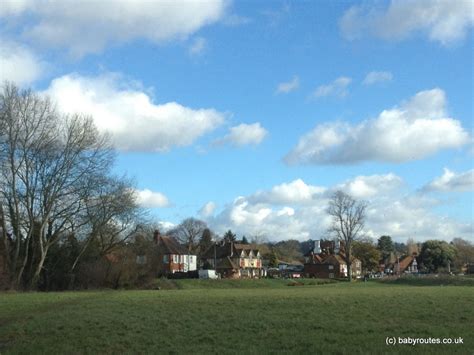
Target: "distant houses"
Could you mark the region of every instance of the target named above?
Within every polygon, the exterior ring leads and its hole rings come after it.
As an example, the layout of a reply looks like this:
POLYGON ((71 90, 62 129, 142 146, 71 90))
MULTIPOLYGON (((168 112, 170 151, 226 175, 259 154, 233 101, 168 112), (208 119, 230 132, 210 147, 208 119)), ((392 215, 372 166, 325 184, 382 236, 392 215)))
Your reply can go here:
POLYGON ((159 231, 154 231, 154 241, 158 251, 160 267, 160 274, 167 276, 180 272, 185 273, 195 271, 197 270, 197 256, 191 253, 173 238, 168 236, 164 236, 160 235, 159 231))
MULTIPOLYGON (((344 258, 345 257, 343 244, 341 247, 340 242, 332 241, 324 241, 316 240, 313 246, 308 253, 305 254, 304 275, 308 277, 323 278, 346 278, 348 275, 348 268, 344 258)), ((352 258, 352 275, 357 278, 361 277, 362 271, 362 265, 360 260, 356 258, 352 258)))
POLYGON ((235 243, 231 241, 224 241, 221 243, 217 243, 212 246, 204 253, 203 258, 204 263, 215 269, 222 277, 229 278, 259 278, 266 275, 265 271, 263 268, 261 255, 258 249, 248 244, 235 243))

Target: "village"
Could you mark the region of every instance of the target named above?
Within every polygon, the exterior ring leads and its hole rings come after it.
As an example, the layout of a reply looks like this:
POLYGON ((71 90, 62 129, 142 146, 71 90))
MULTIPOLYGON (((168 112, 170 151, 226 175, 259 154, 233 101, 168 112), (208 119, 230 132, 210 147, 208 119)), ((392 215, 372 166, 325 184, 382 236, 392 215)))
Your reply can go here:
MULTIPOLYGON (((231 279, 254 278, 297 278, 344 279, 348 278, 348 268, 346 263, 344 242, 331 240, 316 240, 306 243, 308 250, 300 259, 292 262, 280 260, 271 260, 272 254, 262 255, 258 245, 250 244, 246 241, 223 239, 214 243, 199 256, 192 253, 171 236, 161 235, 157 229, 153 236, 154 246, 147 254, 136 256, 137 263, 144 265, 150 260, 158 257, 158 263, 156 271, 158 277, 214 279, 223 278, 231 279)), ((386 259, 381 259, 377 265, 371 268, 356 257, 352 257, 351 270, 354 279, 360 279, 388 277, 408 275, 426 275, 431 273, 422 267, 419 268, 420 255, 411 248, 411 255, 398 255, 391 251, 386 259)), ((474 274, 474 262, 469 262, 461 265, 458 273, 474 274)), ((453 274, 449 263, 442 273, 453 274)))

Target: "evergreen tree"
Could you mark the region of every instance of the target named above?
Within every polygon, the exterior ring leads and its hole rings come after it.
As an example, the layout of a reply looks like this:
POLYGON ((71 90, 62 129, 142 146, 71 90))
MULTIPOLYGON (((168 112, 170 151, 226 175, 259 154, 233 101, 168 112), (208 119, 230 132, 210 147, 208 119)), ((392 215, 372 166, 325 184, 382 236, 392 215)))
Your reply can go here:
POLYGON ((224 241, 229 242, 235 242, 236 240, 236 234, 235 234, 229 229, 224 235, 223 237, 224 241))

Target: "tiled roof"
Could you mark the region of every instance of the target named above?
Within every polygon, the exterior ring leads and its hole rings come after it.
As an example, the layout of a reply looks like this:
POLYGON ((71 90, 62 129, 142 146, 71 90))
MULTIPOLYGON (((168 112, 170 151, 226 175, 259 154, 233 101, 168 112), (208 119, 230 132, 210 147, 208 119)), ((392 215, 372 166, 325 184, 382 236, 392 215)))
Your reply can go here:
POLYGON ((190 255, 190 252, 184 247, 177 242, 174 238, 166 236, 159 236, 158 241, 158 246, 159 250, 165 254, 184 255, 190 255))
POLYGON ((413 261, 414 260, 414 256, 407 256, 401 260, 399 264, 400 266, 400 272, 401 272, 405 271, 408 267, 413 261))
POLYGON ((210 259, 215 257, 218 259, 224 258, 228 256, 236 257, 240 256, 241 252, 244 251, 246 257, 252 249, 254 256, 256 256, 259 250, 252 247, 253 246, 248 244, 232 243, 224 243, 226 244, 217 243, 217 245, 212 245, 204 254, 204 259, 210 259))
POLYGON ((239 267, 235 265, 235 263, 231 260, 232 259, 228 256, 224 258, 219 260, 217 263, 217 269, 232 269, 236 270, 240 268, 239 267))

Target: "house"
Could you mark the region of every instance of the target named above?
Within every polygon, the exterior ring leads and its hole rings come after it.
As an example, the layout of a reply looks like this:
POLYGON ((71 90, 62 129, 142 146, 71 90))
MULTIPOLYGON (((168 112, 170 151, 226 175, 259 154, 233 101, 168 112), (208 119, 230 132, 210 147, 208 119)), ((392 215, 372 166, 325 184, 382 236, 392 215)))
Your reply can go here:
MULTIPOLYGON (((304 274, 309 277, 326 278, 346 278, 348 275, 348 270, 343 247, 340 242, 328 241, 322 241, 316 240, 313 247, 309 252, 305 254, 304 274)), ((351 264, 353 277, 361 277, 362 266, 360 260, 356 258, 352 258, 352 262, 351 264)))
POLYGON ((400 274, 405 273, 407 274, 418 273, 418 264, 416 258, 416 254, 412 254, 414 255, 407 256, 400 260, 392 264, 391 269, 393 274, 400 274))
POLYGON ((205 252, 203 258, 204 263, 208 264, 218 272, 222 277, 229 278, 257 278, 265 276, 265 271, 262 266, 262 259, 259 250, 248 244, 243 244, 225 241, 221 243, 216 243, 205 252))
POLYGON ((178 272, 188 272, 197 270, 197 256, 192 254, 184 247, 177 242, 174 238, 167 236, 162 236, 158 231, 154 231, 154 239, 159 257, 159 272, 163 275, 169 275, 178 272))

